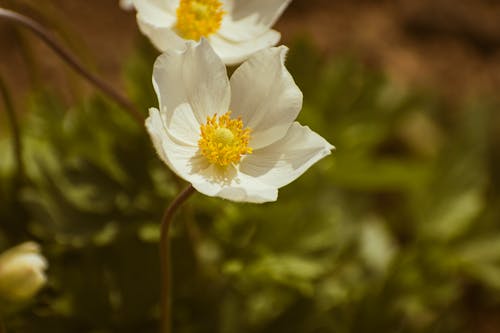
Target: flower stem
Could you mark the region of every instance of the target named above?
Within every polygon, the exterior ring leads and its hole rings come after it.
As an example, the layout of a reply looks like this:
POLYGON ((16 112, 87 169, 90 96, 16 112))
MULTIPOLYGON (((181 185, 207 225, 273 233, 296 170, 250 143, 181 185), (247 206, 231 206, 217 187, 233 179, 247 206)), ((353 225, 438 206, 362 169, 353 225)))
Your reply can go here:
POLYGON ((79 62, 75 56, 61 45, 51 33, 40 24, 32 19, 11 10, 5 9, 0 7, 0 18, 19 24, 29 29, 38 37, 42 40, 59 56, 71 67, 79 74, 122 107, 142 126, 144 120, 143 116, 129 100, 118 92, 110 85, 105 81, 90 72, 79 62))
POLYGON ((3 99, 6 112, 7 116, 7 120, 10 126, 12 132, 13 142, 13 148, 14 158, 16 163, 17 177, 17 182, 21 182, 24 178, 25 173, 25 169, 22 156, 23 146, 22 147, 21 133, 19 123, 8 91, 6 87, 2 78, 0 76, 0 95, 3 99))
POLYGON ((171 273, 170 264, 171 266, 170 254, 169 231, 173 216, 178 209, 196 190, 190 185, 182 191, 167 208, 163 216, 161 225, 160 248, 161 272, 161 328, 160 333, 171 333, 171 294, 170 290, 171 280, 171 273))

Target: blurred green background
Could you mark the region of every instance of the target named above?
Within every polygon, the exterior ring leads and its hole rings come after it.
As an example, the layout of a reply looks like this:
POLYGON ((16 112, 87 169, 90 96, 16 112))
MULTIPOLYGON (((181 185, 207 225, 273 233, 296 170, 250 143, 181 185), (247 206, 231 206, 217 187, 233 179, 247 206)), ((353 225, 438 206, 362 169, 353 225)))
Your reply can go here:
MULTIPOLYGON (((491 90, 476 84, 477 93, 464 82, 456 82, 452 94, 442 78, 405 84, 382 64, 368 61, 357 51, 328 49, 308 33, 294 33, 294 16, 306 6, 299 0, 280 24, 291 49, 286 64, 304 94, 304 107, 299 118, 337 147, 335 153, 312 167, 304 176, 281 190, 278 202, 263 205, 237 204, 196 194, 177 215, 172 234, 174 285, 174 327, 176 333, 235 332, 337 333, 380 332, 500 332, 500 101, 491 90)), ((146 132, 110 101, 82 85, 72 73, 68 85, 56 85, 38 68, 45 54, 25 33, 8 27, 12 47, 18 48, 31 84, 27 86, 0 71, 5 103, 0 106, 0 251, 26 240, 39 241, 50 264, 48 285, 29 306, 5 318, 9 333, 156 332, 159 310, 158 224, 165 207, 184 184, 176 179, 155 155, 146 132), (12 127, 5 111, 15 109, 20 131, 22 159, 16 159, 12 127)), ((142 111, 157 104, 151 84, 152 64, 157 54, 145 39, 134 33, 127 53, 119 54, 118 83, 142 111)), ((54 3, 43 7, 26 0, 0 2, 42 17, 92 69, 94 56, 102 50, 79 46, 80 34, 64 27, 68 20, 54 3)), ((105 2, 108 15, 121 15, 133 27, 133 14, 122 13, 116 3, 105 2)), ((55 64, 64 68, 53 75, 65 77, 65 64, 55 64)), ((358 6, 371 6, 377 2, 361 1, 358 6)), ((99 2, 93 1, 94 10, 100 13, 99 2)))

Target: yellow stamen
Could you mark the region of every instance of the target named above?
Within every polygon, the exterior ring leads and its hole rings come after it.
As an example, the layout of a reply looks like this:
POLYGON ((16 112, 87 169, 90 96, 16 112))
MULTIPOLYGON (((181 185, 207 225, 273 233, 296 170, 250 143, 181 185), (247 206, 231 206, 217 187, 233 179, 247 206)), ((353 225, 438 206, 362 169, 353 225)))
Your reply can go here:
POLYGON ((230 119, 231 111, 217 118, 217 114, 212 117, 207 117, 207 121, 205 125, 200 125, 201 135, 198 145, 203 155, 211 163, 224 168, 230 164, 238 164, 242 155, 251 154, 253 149, 248 146, 250 138, 250 128, 243 128, 243 123, 241 119, 230 119))
POLYGON ((206 37, 218 31, 221 25, 222 19, 225 13, 221 6, 223 6, 221 2, 217 0, 180 0, 180 4, 177 10, 177 22, 175 27, 180 36, 187 39, 199 41, 201 37, 206 37))

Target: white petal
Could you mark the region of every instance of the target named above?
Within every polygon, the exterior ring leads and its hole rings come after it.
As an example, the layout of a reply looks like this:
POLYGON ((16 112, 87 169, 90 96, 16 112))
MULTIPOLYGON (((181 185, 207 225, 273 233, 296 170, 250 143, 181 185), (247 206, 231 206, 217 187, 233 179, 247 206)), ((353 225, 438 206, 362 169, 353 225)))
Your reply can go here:
POLYGON ((146 127, 155 148, 160 158, 171 169, 180 177, 188 181, 191 179, 192 175, 195 175, 209 166, 204 157, 198 153, 198 147, 186 145, 172 137, 165 127, 161 116, 159 110, 151 107, 149 116, 146 120, 146 127))
POLYGON ((149 108, 149 117, 146 119, 145 124, 147 130, 150 136, 156 151, 161 160, 165 163, 172 169, 172 167, 162 147, 162 141, 167 134, 166 130, 164 126, 163 120, 158 109, 154 108, 149 108))
POLYGON ((239 43, 248 41, 256 38, 270 30, 270 28, 260 25, 256 24, 255 20, 255 16, 248 17, 234 22, 230 16, 225 16, 222 22, 220 29, 218 33, 221 37, 233 43, 239 43))
POLYGON ((137 16, 142 18, 142 20, 147 22, 157 27, 170 27, 174 24, 175 20, 174 12, 171 10, 171 6, 167 3, 170 1, 158 0, 133 0, 133 4, 137 11, 137 16))
POLYGON ((302 174, 311 166, 323 157, 327 156, 334 147, 319 135, 311 130, 306 126, 302 126, 295 121, 284 138, 273 144, 264 148, 254 151, 252 155, 248 155, 241 161, 240 168, 241 172, 256 178, 262 182, 279 188, 288 184, 297 178, 302 174))
POLYGON ((186 46, 186 41, 180 37, 171 29, 171 25, 165 24, 164 26, 160 26, 147 20, 139 14, 137 14, 137 22, 140 29, 143 34, 147 36, 156 48, 161 51, 172 50, 176 50, 181 51, 185 50, 186 46))
POLYGON ((166 7, 173 13, 175 13, 176 10, 179 6, 180 0, 157 0, 155 1, 160 1, 164 2, 166 7))
MULTIPOLYGON (((231 13, 233 10, 235 0, 222 0, 221 1, 223 5, 223 8, 226 13, 231 13)), ((236 0, 237 1, 239 0, 236 0)))
POLYGON ((221 35, 229 40, 237 42, 245 41, 254 38, 267 31, 276 21, 291 1, 292 0, 247 0, 243 1, 235 1, 232 9, 223 21, 220 32, 221 35))
POLYGON ((182 52, 174 50, 170 50, 157 57, 153 67, 153 86, 157 96, 162 112, 165 108, 169 112, 171 112, 179 106, 187 101, 186 90, 183 83, 182 76, 182 67, 184 64, 184 58, 182 52))
POLYGON ((235 168, 230 166, 224 169, 219 168, 216 166, 212 165, 190 179, 195 189, 204 194, 210 196, 214 196, 237 202, 243 202, 260 203, 274 201, 277 199, 277 187, 267 185, 254 178, 241 173, 235 168))
POLYGON ((153 72, 153 85, 158 98, 161 112, 165 126, 174 137, 186 144, 195 145, 199 138, 199 129, 200 125, 195 116, 191 107, 188 102, 187 94, 182 80, 183 72, 182 67, 184 64, 184 58, 181 52, 171 50, 157 57, 154 65, 153 72))
POLYGON ((229 110, 230 93, 230 87, 226 69, 224 64, 211 47, 206 39, 202 38, 199 44, 191 43, 183 55, 184 61, 182 65, 182 80, 177 82, 177 84, 183 84, 188 101, 192 108, 195 116, 198 120, 200 124, 204 124, 207 118, 216 114, 222 115, 229 110))
POLYGON ((187 145, 196 146, 198 141, 200 137, 200 125, 195 117, 192 109, 190 105, 186 103, 182 103, 173 112, 168 120, 168 112, 166 111, 164 112, 165 116, 164 120, 166 125, 167 131, 178 140, 187 145))
POLYGON ((281 37, 280 33, 274 30, 270 30, 256 38, 243 42, 233 42, 228 40, 217 34, 210 36, 210 42, 215 51, 226 65, 235 65, 244 61, 257 52, 261 50, 277 44, 281 37))
POLYGON ((205 158, 199 152, 198 147, 187 146, 180 144, 172 139, 170 136, 167 139, 162 141, 162 146, 172 166, 172 170, 180 177, 189 182, 193 182, 193 181, 201 178, 200 172, 208 167, 209 165, 205 158))
POLYGON ((241 173, 240 172, 231 185, 223 188, 221 190, 217 195, 222 198, 233 201, 240 202, 260 203, 276 201, 278 196, 278 190, 276 187, 267 185, 253 178, 241 173))
POLYGON ((302 106, 302 93, 295 83, 292 77, 284 65, 285 58, 288 48, 281 46, 260 51, 239 67, 234 73, 230 81, 232 93, 231 105, 230 107, 235 117, 241 116, 244 125, 252 129, 250 147, 257 149, 270 144, 282 138, 287 132, 290 126, 296 118, 302 106))

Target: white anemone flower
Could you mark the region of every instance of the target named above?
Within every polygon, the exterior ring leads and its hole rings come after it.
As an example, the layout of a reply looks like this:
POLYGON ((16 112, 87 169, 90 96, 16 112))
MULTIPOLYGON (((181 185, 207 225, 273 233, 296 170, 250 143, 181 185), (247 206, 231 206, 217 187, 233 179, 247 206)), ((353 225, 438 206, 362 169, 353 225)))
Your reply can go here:
POLYGON ((158 155, 178 176, 191 183, 196 190, 208 196, 215 196, 234 201, 259 203, 277 200, 278 189, 288 184, 297 178, 316 162, 330 153, 334 147, 318 134, 294 121, 302 108, 302 94, 284 64, 288 49, 284 46, 269 48, 258 52, 241 65, 229 79, 224 65, 204 38, 199 43, 191 42, 185 51, 170 51, 159 56, 154 65, 153 83, 159 102, 159 109, 150 108, 146 126, 158 155))
POLYGON ((226 65, 233 65, 242 62, 252 54, 260 50, 278 44, 281 34, 271 28, 288 5, 292 0, 133 0, 137 13, 137 19, 140 30, 150 39, 157 49, 163 52, 169 49, 185 50, 187 40, 199 41, 203 37, 207 38, 215 51, 226 65))

